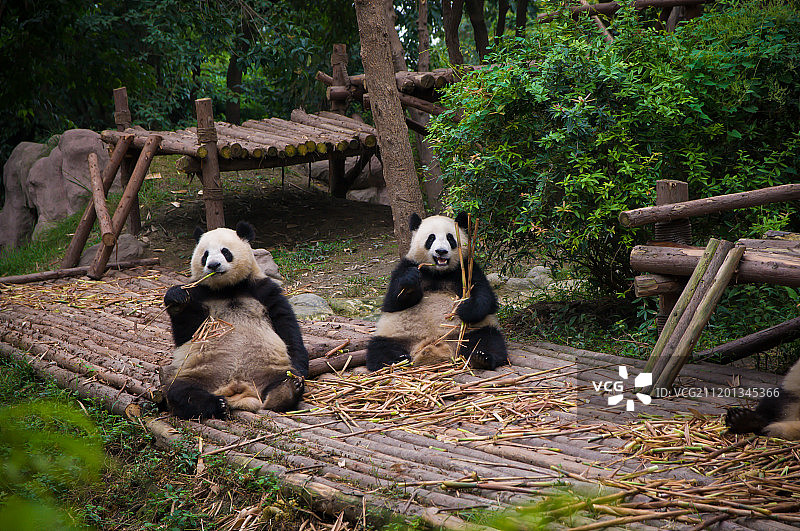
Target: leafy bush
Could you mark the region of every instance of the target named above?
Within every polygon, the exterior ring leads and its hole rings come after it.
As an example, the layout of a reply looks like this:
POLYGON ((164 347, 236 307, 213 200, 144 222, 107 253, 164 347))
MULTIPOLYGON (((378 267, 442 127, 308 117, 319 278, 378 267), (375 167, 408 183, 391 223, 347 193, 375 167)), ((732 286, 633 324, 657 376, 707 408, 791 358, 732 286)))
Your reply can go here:
MULTIPOLYGON (((616 38, 612 44, 605 43, 590 20, 563 19, 533 27, 527 40, 517 40, 491 57, 492 66, 479 70, 449 89, 442 101, 451 110, 437 118, 431 128, 452 205, 480 216, 484 245, 508 264, 523 256, 539 255, 556 267, 569 263, 605 291, 626 291, 631 275, 627 258, 632 245, 646 241, 648 229, 623 229, 616 219, 620 211, 654 204, 654 186, 657 179, 677 179, 689 182, 690 198, 742 191, 796 181, 800 139, 800 11, 792 5, 742 3, 713 8, 669 35, 647 27, 629 9, 620 13, 613 28, 616 38)), ((698 219, 693 222, 697 242, 704 242, 710 234, 726 237, 751 236, 764 228, 790 228, 798 225, 797 206, 785 204, 698 219)))

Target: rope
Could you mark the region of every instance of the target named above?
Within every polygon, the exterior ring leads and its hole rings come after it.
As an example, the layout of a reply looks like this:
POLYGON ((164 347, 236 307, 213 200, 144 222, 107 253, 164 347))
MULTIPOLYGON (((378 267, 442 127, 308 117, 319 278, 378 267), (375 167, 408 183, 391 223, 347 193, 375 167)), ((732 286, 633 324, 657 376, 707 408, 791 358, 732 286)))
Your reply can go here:
POLYGON ((198 143, 202 145, 211 142, 217 142, 217 133, 215 128, 213 125, 209 127, 202 127, 198 126, 196 130, 197 132, 198 143))

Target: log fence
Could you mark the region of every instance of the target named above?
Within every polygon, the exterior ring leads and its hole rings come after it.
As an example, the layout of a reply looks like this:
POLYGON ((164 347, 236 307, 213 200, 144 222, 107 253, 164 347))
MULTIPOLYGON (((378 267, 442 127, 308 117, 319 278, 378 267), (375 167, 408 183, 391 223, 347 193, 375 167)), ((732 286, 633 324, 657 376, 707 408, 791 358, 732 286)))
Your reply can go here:
MULTIPOLYGON (((644 368, 653 373, 653 384, 643 389, 647 392, 671 388, 681 368, 686 362, 727 286, 734 283, 753 282, 800 287, 800 243, 789 234, 772 234, 786 239, 743 239, 733 242, 712 238, 704 249, 688 245, 681 223, 690 231, 689 217, 800 199, 800 184, 788 184, 755 190, 688 201, 688 193, 683 200, 656 201, 658 205, 621 212, 619 216, 620 223, 629 228, 656 222, 656 241, 649 245, 636 245, 630 253, 630 265, 634 270, 648 273, 635 277, 634 284, 637 296, 658 295, 662 301, 671 299, 664 324, 659 326, 659 337, 644 368)), ((731 361, 771 348, 783 342, 800 337, 800 317, 696 355, 704 360, 714 355, 722 361, 731 361)), ((658 181, 656 191, 685 188, 685 184, 674 181, 658 181)))

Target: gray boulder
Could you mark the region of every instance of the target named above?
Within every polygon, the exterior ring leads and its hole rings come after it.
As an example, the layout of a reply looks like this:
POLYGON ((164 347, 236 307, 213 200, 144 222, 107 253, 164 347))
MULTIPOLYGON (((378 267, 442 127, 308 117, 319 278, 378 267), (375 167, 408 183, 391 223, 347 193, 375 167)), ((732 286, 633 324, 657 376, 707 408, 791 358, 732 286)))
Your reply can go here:
POLYGON ((370 187, 372 188, 358 189, 352 189, 347 192, 346 198, 353 201, 365 202, 373 204, 390 205, 391 204, 387 187, 370 187))
POLYGON ((332 315, 335 313, 323 298, 317 295, 309 293, 303 293, 290 298, 289 303, 291 304, 298 319, 310 319, 332 315))
POLYGON ((37 223, 60 220, 69 215, 68 204, 61 168, 63 157, 60 149, 57 147, 52 150, 48 156, 39 159, 32 165, 25 183, 26 194, 35 207, 38 216, 37 223))
POLYGON ((3 184, 5 192, 5 201, 3 207, 0 211, 0 248, 16 248, 32 231, 36 220, 32 202, 27 197, 24 185, 31 167, 45 152, 47 146, 43 144, 28 142, 22 142, 16 146, 3 167, 3 184))
POLYGON ((62 154, 61 173, 64 180, 64 188, 66 193, 67 211, 71 214, 78 211, 83 211, 91 194, 91 190, 87 159, 89 154, 94 153, 98 156, 99 169, 105 168, 109 161, 109 156, 98 133, 85 129, 73 129, 64 132, 60 137, 58 146, 62 154))
MULTIPOLYGON (((120 262, 138 259, 144 256, 147 250, 148 246, 129 233, 124 233, 117 239, 117 243, 108 262, 120 262)), ((82 254, 79 262, 79 266, 87 266, 91 264, 95 257, 98 249, 101 244, 98 243, 86 249, 82 254)))
MULTIPOLYGON (((382 165, 379 159, 374 155, 368 164, 359 174, 354 181, 351 190, 359 190, 374 187, 385 187, 386 185, 383 175, 382 165)), ((311 178, 319 182, 329 183, 329 161, 320 161, 311 164, 311 178)), ((349 172, 357 163, 359 157, 348 157, 345 161, 345 172, 349 172)))
POLYGON ((264 273, 264 274, 274 280, 283 281, 283 278, 278 269, 278 267, 269 251, 262 248, 253 249, 253 253, 257 263, 264 273))

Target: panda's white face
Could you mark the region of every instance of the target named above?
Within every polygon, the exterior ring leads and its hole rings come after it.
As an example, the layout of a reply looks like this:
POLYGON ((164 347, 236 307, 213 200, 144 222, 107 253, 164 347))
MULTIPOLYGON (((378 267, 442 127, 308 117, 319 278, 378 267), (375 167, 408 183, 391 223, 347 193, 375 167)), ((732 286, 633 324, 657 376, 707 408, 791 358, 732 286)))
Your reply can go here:
POLYGON ((225 228, 218 228, 205 233, 200 237, 193 253, 191 262, 192 276, 193 282, 211 273, 215 273, 202 283, 213 289, 236 284, 251 275, 258 276, 261 271, 256 262, 249 242, 238 235, 236 231, 225 228))
POLYGON ((418 228, 413 232, 412 238, 407 258, 421 264, 425 264, 437 270, 445 271, 458 268, 461 262, 458 248, 461 244, 463 259, 467 258, 465 254, 468 247, 468 238, 466 233, 452 218, 437 215, 428 217, 421 221, 418 228))

